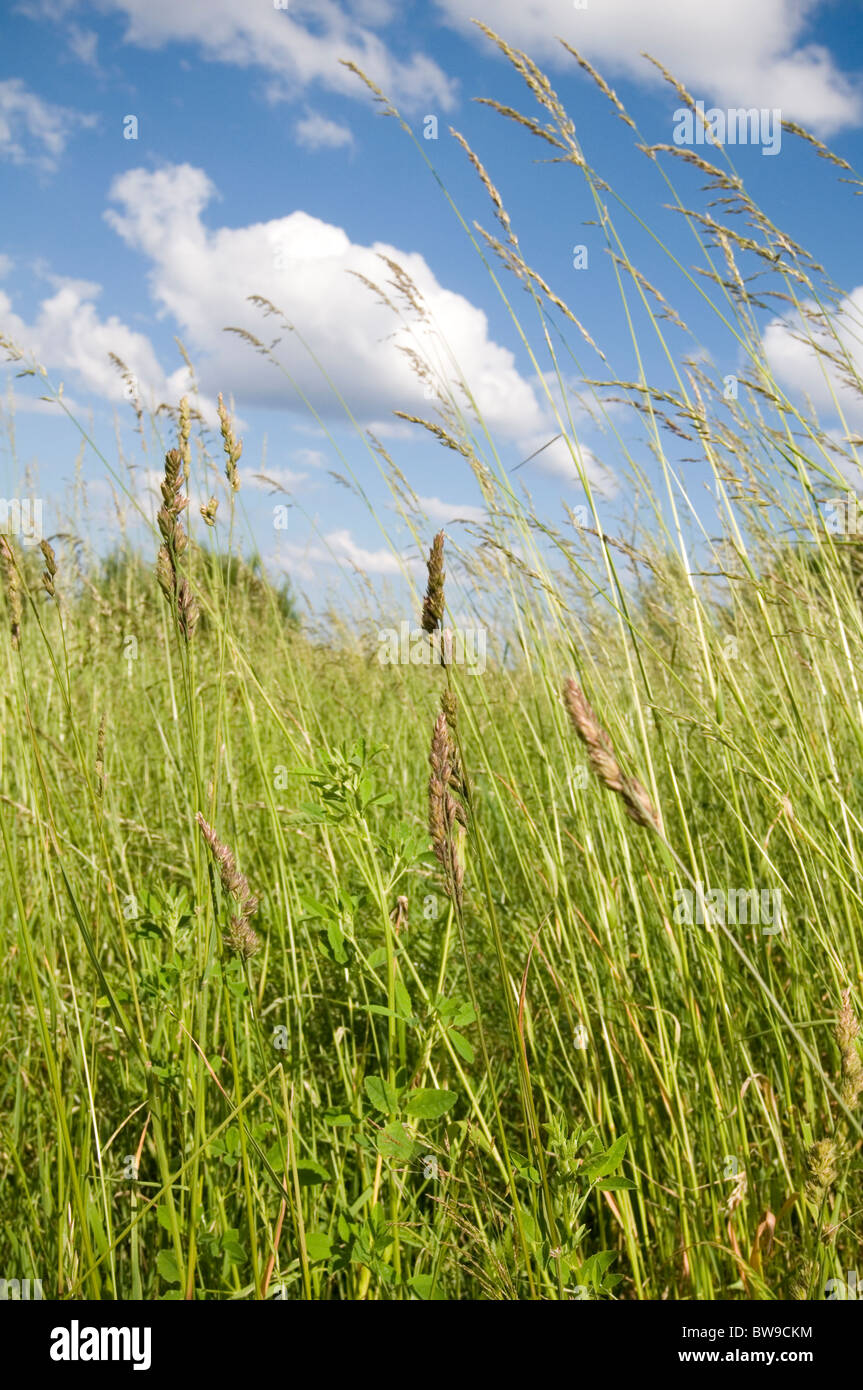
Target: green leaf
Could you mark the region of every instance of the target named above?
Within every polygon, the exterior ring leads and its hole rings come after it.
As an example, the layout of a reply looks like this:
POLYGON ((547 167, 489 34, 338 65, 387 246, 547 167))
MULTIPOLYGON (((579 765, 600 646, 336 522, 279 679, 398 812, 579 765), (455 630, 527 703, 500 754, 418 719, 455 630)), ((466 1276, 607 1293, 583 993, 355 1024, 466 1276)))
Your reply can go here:
POLYGON ((159 1251, 157 1258, 157 1269, 161 1278, 169 1283, 180 1283, 180 1274, 175 1255, 172 1250, 164 1249, 159 1251))
POLYGON ((239 1231, 235 1228, 228 1228, 222 1237, 220 1242, 222 1250, 234 1264, 242 1264, 245 1260, 245 1252, 239 1240, 239 1231))
POLYGON ((522 1206, 520 1209, 522 1228, 526 1239, 532 1245, 536 1245, 540 1239, 540 1231, 530 1211, 522 1206))
POLYGON ((336 921, 332 920, 319 934, 317 941, 321 953, 328 959, 340 965, 345 965, 349 963, 350 958, 347 946, 347 939, 336 921))
POLYGON ((390 1121, 377 1136, 377 1147, 380 1154, 385 1157, 391 1158, 402 1163, 408 1163, 418 1150, 420 1146, 413 1141, 402 1123, 398 1121, 390 1121))
POLYGON ((413 1014, 413 1009, 410 995, 406 987, 400 978, 396 978, 395 983, 395 998, 398 1011, 404 1016, 407 1021, 411 1021, 413 1014))
POLYGON ((605 1153, 597 1156, 586 1163, 584 1170, 588 1178, 592 1180, 606 1176, 614 1171, 622 1161, 627 1146, 627 1135, 625 1134, 619 1137, 605 1153))
POLYGON ((448 1031, 448 1036, 454 1047, 461 1057, 469 1063, 475 1062, 475 1053, 471 1044, 459 1033, 452 1029, 448 1031))
POLYGON ((165 1230, 170 1233, 173 1228, 171 1223, 171 1219, 169 1207, 165 1204, 160 1204, 157 1210, 157 1219, 160 1226, 165 1230))
POLYGON ((446 1296, 439 1289, 434 1287, 435 1282, 433 1276, 428 1274, 420 1274, 414 1276, 408 1281, 408 1285, 421 1300, 445 1301, 446 1296))
POLYGON ((364 1088, 367 1096, 373 1106, 379 1111, 385 1114, 390 1114, 398 1108, 398 1095, 395 1089, 384 1078, 374 1075, 364 1077, 364 1088))
POLYGON ((596 1184, 596 1189, 602 1191, 631 1190, 636 1188, 636 1183, 629 1179, 620 1177, 613 1177, 600 1180, 596 1184))
POLYGON ((320 1232, 311 1232, 306 1234, 306 1247, 308 1255, 311 1260, 325 1260, 330 1258, 332 1254, 332 1241, 328 1234, 320 1232))
POLYGON ((330 1181, 330 1173, 318 1162, 308 1159, 298 1159, 296 1164, 298 1179, 300 1187, 313 1186, 330 1181))
POLYGON ((605 1272, 616 1257, 616 1251, 602 1251, 595 1254, 587 1259, 578 1271, 578 1284, 592 1284, 594 1288, 599 1289, 602 1285, 605 1272))
POLYGON ((446 1090, 430 1089, 420 1089, 412 1092, 406 1107, 407 1116, 417 1119, 432 1119, 437 1118, 445 1113, 455 1104, 458 1098, 457 1094, 446 1090))
POLYGON ((293 824, 323 824, 330 818, 325 810, 314 803, 304 802, 298 810, 289 813, 288 818, 293 824))

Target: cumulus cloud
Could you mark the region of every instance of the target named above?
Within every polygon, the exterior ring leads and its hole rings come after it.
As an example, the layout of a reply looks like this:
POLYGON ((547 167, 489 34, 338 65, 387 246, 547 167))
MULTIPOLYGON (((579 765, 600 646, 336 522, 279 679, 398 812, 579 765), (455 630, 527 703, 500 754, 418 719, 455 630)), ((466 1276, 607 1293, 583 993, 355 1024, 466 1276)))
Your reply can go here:
POLYGON ((354 141, 353 134, 347 126, 328 119, 319 113, 310 111, 295 125, 295 133, 297 141, 300 145, 313 151, 324 148, 338 148, 352 145, 354 141))
POLYGON ((28 88, 21 78, 0 79, 0 156, 16 164, 32 164, 45 173, 54 172, 68 142, 78 130, 91 128, 97 123, 97 117, 47 102, 28 88))
MULTIPOLYGON (((544 393, 520 373, 513 352, 493 340, 486 315, 463 296, 444 288, 422 256, 384 243, 355 245, 344 230, 298 210, 281 218, 237 228, 206 226, 202 215, 217 191, 203 170, 186 165, 125 172, 114 183, 106 219, 119 236, 148 262, 147 285, 159 316, 173 323, 196 364, 205 418, 213 421, 212 403, 220 390, 230 390, 244 411, 254 407, 295 411, 298 420, 309 421, 307 401, 321 417, 345 422, 343 400, 362 426, 383 428, 396 408, 427 418, 434 413, 407 356, 408 349, 430 363, 441 378, 451 381, 457 361, 487 425, 522 458, 553 433, 544 393), (396 299, 388 261, 397 264, 413 281, 424 305, 424 318, 397 319, 366 283, 374 280, 396 299), (280 372, 229 326, 271 344, 285 372, 280 372), (248 299, 258 294, 279 307, 286 321, 264 316, 248 299)), ((185 366, 167 376, 148 337, 112 315, 103 319, 97 309, 99 286, 85 281, 53 279, 55 290, 29 325, 15 315, 10 298, 0 293, 0 312, 10 337, 50 368, 76 372, 85 387, 111 401, 123 401, 127 390, 109 356, 113 353, 127 365, 146 404, 175 400, 189 388, 185 366)), ((321 466, 318 451, 310 450, 307 458, 296 457, 300 470, 321 466)), ((571 463, 558 474, 577 486, 578 478, 571 463)), ((554 458, 542 456, 547 469, 554 458)))
POLYGON ((482 524, 487 520, 487 513, 485 509, 467 504, 455 503, 447 503, 436 497, 418 497, 419 502, 429 520, 445 525, 457 520, 482 524))
POLYGON ((293 0, 278 10, 270 0, 252 4, 234 0, 149 0, 102 0, 102 7, 126 16, 125 42, 156 50, 171 42, 198 46, 209 59, 242 67, 257 67, 276 78, 269 93, 294 97, 314 83, 346 95, 367 98, 367 89, 339 61, 353 61, 389 95, 409 108, 433 102, 447 111, 455 102, 455 85, 434 61, 418 51, 399 59, 373 30, 392 19, 393 8, 380 0, 362 0, 358 6, 339 5, 333 0, 293 0))
POLYGON ((410 565, 420 564, 416 557, 403 557, 386 548, 370 550, 357 543, 348 528, 331 530, 322 537, 322 541, 303 545, 292 542, 285 543, 271 559, 272 565, 288 568, 293 576, 309 581, 319 578, 318 567, 347 565, 356 568, 368 576, 402 576, 410 565))
POLYGON ((125 172, 113 185, 107 220, 124 240, 150 260, 149 289, 160 311, 174 319, 196 362, 204 389, 213 396, 228 383, 245 408, 302 409, 284 378, 239 337, 222 331, 231 325, 268 342, 278 336, 277 356, 300 391, 324 417, 345 418, 331 381, 363 424, 386 420, 396 408, 427 417, 431 408, 403 350, 411 349, 445 373, 450 360, 458 361, 485 421, 503 437, 528 444, 547 429, 547 407, 517 367, 513 352, 492 340, 486 315, 463 296, 442 286, 422 256, 381 242, 366 247, 352 242, 344 230, 301 211, 248 227, 208 229, 201 216, 216 190, 203 171, 186 165, 125 172), (413 281, 426 308, 427 320, 402 326, 363 281, 379 283, 393 297, 392 274, 382 257, 398 264, 413 281), (250 295, 260 295, 279 307, 291 330, 248 304, 250 295))
POLYGON ((663 0, 659 5, 640 0, 603 0, 583 8, 550 0, 434 0, 443 19, 463 31, 474 29, 469 20, 481 19, 511 43, 526 49, 534 58, 574 71, 573 61, 556 40, 559 34, 603 72, 661 82, 659 75, 640 55, 646 50, 669 68, 697 98, 710 98, 730 107, 751 106, 774 108, 826 135, 863 119, 863 91, 859 80, 842 73, 827 48, 807 40, 807 24, 828 6, 820 0, 723 0, 723 4, 695 3, 691 0, 663 0))
POLYGON ((94 302, 100 294, 100 287, 86 280, 56 280, 56 292, 42 302, 35 320, 28 324, 13 312, 12 302, 7 294, 0 292, 0 322, 6 335, 24 352, 32 355, 47 368, 75 372, 85 387, 107 400, 118 402, 128 399, 123 381, 109 354, 114 353, 122 359, 143 389, 154 393, 159 401, 172 398, 171 382, 166 378, 148 338, 124 324, 116 315, 101 318, 94 302))
MULTIPOLYGON (((837 402, 847 420, 859 428, 863 420, 863 403, 859 388, 853 386, 844 378, 853 373, 863 380, 863 286, 859 286, 843 299, 832 317, 835 337, 814 319, 801 320, 773 319, 763 334, 764 347, 770 366, 780 383, 790 391, 807 394, 817 410, 835 414, 837 402), (824 352, 847 356, 847 365, 842 372, 824 356, 824 352)), ((813 314, 817 312, 817 306, 812 302, 807 306, 813 314)))

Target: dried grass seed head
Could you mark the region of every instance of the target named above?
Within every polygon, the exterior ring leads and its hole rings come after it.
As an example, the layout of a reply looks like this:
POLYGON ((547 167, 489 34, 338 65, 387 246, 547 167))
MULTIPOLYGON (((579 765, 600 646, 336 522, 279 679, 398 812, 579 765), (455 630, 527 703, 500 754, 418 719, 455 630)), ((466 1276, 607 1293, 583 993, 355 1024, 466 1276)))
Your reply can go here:
POLYGON ((0 562, 2 562, 5 589, 9 611, 10 631, 13 649, 17 649, 19 643, 22 615, 21 584, 14 552, 5 535, 0 534, 0 562))
POLYGON ((427 562, 427 587, 422 610, 421 626, 424 631, 432 633, 439 627, 443 619, 445 602, 444 591, 445 581, 444 558, 444 548, 445 532, 440 530, 434 538, 427 562))
POLYGON ((588 700, 573 678, 568 678, 564 687, 564 701, 572 723, 587 752, 592 771, 603 784, 622 799, 626 813, 636 824, 662 831, 661 818, 647 791, 636 778, 624 775, 617 760, 609 736, 600 724, 588 700))

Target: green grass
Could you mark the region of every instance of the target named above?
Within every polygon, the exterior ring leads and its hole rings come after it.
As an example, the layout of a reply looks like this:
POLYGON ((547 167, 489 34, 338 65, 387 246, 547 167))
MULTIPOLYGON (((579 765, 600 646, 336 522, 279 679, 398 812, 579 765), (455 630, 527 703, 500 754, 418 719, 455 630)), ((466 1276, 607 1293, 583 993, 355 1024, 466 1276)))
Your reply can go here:
MULTIPOLYGON (((40 584, 41 556, 11 542, 1 647, 0 1272, 42 1280, 46 1297, 143 1298, 822 1298, 825 1282, 859 1266, 863 1189, 857 1043, 836 1028, 844 989, 860 1013, 863 825, 863 630, 857 546, 823 529, 818 502, 845 490, 839 465, 856 463, 856 448, 784 396, 768 370, 740 267, 762 262, 792 300, 818 303, 831 350, 854 373, 836 326, 833 291, 731 182, 745 215, 723 240, 688 212, 704 278, 669 257, 670 268, 701 293, 748 364, 734 400, 704 362, 687 356, 629 261, 621 229, 632 213, 587 164, 556 98, 522 56, 507 50, 551 121, 551 135, 601 210, 635 352, 663 349, 674 385, 624 387, 608 369, 592 400, 622 451, 637 427, 657 458, 658 486, 628 461, 643 507, 625 535, 607 536, 586 474, 589 526, 553 525, 512 482, 454 378, 440 378, 437 423, 479 481, 489 512, 473 546, 447 541, 447 606, 487 624, 489 667, 379 664, 371 605, 315 638, 292 598, 239 559, 242 493, 224 492, 210 551, 201 519, 183 513, 192 544, 171 556, 201 612, 188 641, 156 582, 157 538, 147 556, 123 547, 101 564, 58 542, 54 598, 40 584), (457 744, 464 775, 463 892, 450 894, 428 834, 429 746, 443 691, 457 698, 457 744), (561 698, 567 676, 584 688, 626 776, 640 779, 663 827, 636 824, 593 771, 561 698), (245 961, 222 942, 233 909, 194 817, 203 814, 261 901, 250 920, 261 947, 245 961), (710 892, 781 892, 781 920, 724 923, 710 892), (700 522, 675 468, 679 447, 670 419, 712 474, 714 503, 700 522), (676 921, 677 894, 701 884, 705 922, 676 921), (606 406, 611 388, 636 406, 625 422, 606 406), (10 583, 23 604, 17 643, 10 583)), ((579 369, 562 329, 572 325, 506 242, 512 281, 485 262, 508 306, 508 284, 534 296, 516 324, 546 382, 579 369)), ((403 473, 372 441, 369 450, 424 553, 432 539, 403 473)), ((565 390, 548 396, 579 467, 582 457, 565 390)), ((194 474, 212 492, 209 436, 196 426, 194 474)), ((420 621, 422 584, 397 620, 420 621)), ((174 444, 157 416, 151 438, 163 451, 174 444)))

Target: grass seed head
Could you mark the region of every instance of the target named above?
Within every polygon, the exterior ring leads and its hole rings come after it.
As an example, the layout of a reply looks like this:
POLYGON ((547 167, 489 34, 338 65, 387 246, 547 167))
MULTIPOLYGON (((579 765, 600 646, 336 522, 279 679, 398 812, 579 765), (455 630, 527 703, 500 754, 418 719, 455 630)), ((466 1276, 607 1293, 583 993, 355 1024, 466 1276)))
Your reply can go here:
POLYGON ((0 534, 0 560, 3 568, 5 589, 9 611, 10 631, 13 649, 17 649, 19 643, 22 614, 21 587, 17 564, 12 548, 5 536, 0 534))
POLYGON ((850 1004, 850 987, 842 992, 842 1004, 835 1031, 835 1036, 841 1052, 841 1099, 850 1108, 854 1107, 863 1088, 863 1069, 856 1041, 861 1028, 850 1004))
POLYGON ((575 730, 586 748, 592 771, 607 788, 622 798, 626 813, 635 823, 662 831, 661 819, 646 790, 638 780, 624 775, 616 758, 609 736, 601 726, 589 702, 573 678, 568 678, 564 688, 564 701, 575 730))
POLYGON ((427 588, 424 600, 421 621, 421 628, 428 633, 434 632, 441 624, 444 614, 444 587, 445 581, 444 558, 444 532, 440 531, 434 538, 429 554, 427 565, 427 588))
POLYGON ((434 727, 429 758, 431 769, 429 784, 429 831, 435 856, 443 868, 448 895, 461 908, 463 893, 462 828, 465 823, 464 808, 452 793, 457 785, 457 756, 445 713, 440 713, 434 727))
POLYGON ((103 713, 100 720, 97 735, 96 755, 95 766, 97 795, 101 798, 104 794, 105 787, 104 762, 106 722, 107 716, 103 713))
POLYGON ((242 454, 243 444, 235 438, 229 413, 224 405, 221 392, 218 399, 218 412, 220 423, 220 428, 226 460, 226 477, 233 492, 239 490, 240 484, 239 471, 237 465, 242 454))
POLYGON ((807 1161, 809 1176, 806 1188, 807 1196, 818 1205, 837 1179, 837 1160, 836 1145, 832 1139, 822 1139, 811 1145, 807 1153, 807 1161))
POLYGON ((184 576, 177 587, 176 604, 178 623, 187 643, 193 635, 200 616, 200 610, 197 601, 193 595, 187 580, 184 576))
MULTIPOLYGON (((157 578, 165 598, 172 606, 181 633, 186 643, 190 642, 199 618, 199 608, 186 579, 178 573, 177 562, 187 549, 188 539, 180 518, 188 503, 188 498, 181 493, 187 475, 184 468, 184 456, 181 450, 173 449, 166 452, 164 474, 161 485, 162 505, 157 516, 157 522, 162 541, 157 560, 157 578)), ((183 440, 183 411, 181 402, 181 443, 183 440)), ((187 449, 188 439, 182 446, 187 449)), ((188 401, 185 412, 188 416, 188 401)))
POLYGON ((234 855, 230 848, 219 839, 214 829, 205 819, 201 813, 196 813, 196 821, 213 856, 225 894, 235 899, 238 905, 238 912, 231 917, 229 930, 222 939, 227 949, 247 960, 259 950, 261 942, 247 920, 258 910, 259 898, 251 892, 247 879, 238 869, 234 855))
POLYGON ((57 571, 54 552, 48 541, 42 539, 39 545, 46 563, 46 567, 42 576, 43 586, 51 598, 55 596, 54 580, 57 571))
POLYGON ((179 404, 179 433, 180 451, 182 456, 184 476, 187 484, 190 476, 191 456, 190 444, 191 416, 188 398, 184 395, 179 404))
POLYGON ((229 930, 223 937, 223 942, 227 949, 239 955, 244 960, 248 960, 260 950, 260 939, 245 917, 232 916, 229 930))

